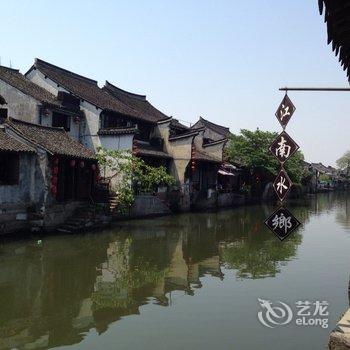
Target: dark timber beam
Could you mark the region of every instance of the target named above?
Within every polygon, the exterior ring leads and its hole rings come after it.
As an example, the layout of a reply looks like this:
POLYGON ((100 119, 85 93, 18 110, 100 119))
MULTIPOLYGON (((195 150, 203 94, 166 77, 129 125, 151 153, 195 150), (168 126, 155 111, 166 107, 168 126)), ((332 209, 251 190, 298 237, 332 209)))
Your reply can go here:
POLYGON ((334 88, 324 87, 320 88, 312 87, 282 87, 284 88, 279 88, 280 91, 320 91, 328 91, 332 92, 343 91, 350 91, 350 87, 348 88, 334 88))

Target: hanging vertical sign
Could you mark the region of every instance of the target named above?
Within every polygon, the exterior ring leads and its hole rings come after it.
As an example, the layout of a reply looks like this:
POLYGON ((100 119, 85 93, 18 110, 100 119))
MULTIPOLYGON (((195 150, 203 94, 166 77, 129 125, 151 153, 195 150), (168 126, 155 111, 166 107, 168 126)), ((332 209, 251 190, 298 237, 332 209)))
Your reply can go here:
POLYGON ((279 200, 279 208, 266 219, 265 224, 281 241, 288 237, 301 223, 295 218, 291 212, 282 205, 288 194, 292 186, 292 182, 284 168, 284 164, 299 148, 295 141, 285 132, 285 129, 295 111, 295 107, 286 93, 275 114, 283 129, 282 133, 278 135, 269 147, 269 151, 276 157, 280 164, 280 170, 273 184, 273 187, 279 200))
POLYGON ((275 114, 277 118, 283 129, 284 130, 295 111, 296 109, 292 102, 289 98, 287 94, 286 94, 275 114))

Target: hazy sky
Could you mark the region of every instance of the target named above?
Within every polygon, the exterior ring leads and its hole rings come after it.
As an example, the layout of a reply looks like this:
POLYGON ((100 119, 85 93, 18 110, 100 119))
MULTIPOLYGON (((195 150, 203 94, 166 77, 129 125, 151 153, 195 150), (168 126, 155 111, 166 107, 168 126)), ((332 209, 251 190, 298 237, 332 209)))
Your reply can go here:
MULTIPOLYGON (((81 74, 98 80, 102 85, 106 79, 124 89, 147 95, 152 103, 167 114, 189 122, 195 122, 199 115, 229 127, 235 134, 242 128, 280 131, 280 127, 274 115, 283 94, 277 90, 282 86, 348 86, 345 74, 326 41, 326 26, 318 11, 317 0, 305 0, 283 1, 279 0, 221 1, 168 1, 164 0, 130 1, 34 1, 13 1, 1 1, 0 57, 2 65, 8 65, 11 59, 13 67, 25 72, 37 57, 81 74)), ((308 161, 332 164, 350 147, 350 129, 348 119, 350 103, 349 93, 318 93, 292 92, 288 94, 296 106, 297 110, 287 129, 290 134, 300 146, 308 161)))

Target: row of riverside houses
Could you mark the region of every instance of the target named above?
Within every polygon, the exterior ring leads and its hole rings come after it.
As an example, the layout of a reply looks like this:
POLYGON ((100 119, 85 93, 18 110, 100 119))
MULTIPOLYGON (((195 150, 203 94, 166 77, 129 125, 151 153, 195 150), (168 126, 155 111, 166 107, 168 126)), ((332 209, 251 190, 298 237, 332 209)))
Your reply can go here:
MULTIPOLYGON (((158 110, 147 101, 146 96, 127 92, 107 82, 101 89, 96 81, 36 58, 34 64, 25 75, 14 69, 0 66, 0 232, 8 232, 32 225, 51 228, 62 223, 74 213, 83 201, 93 201, 94 189, 98 176, 98 169, 95 154, 99 147, 111 150, 129 150, 153 167, 162 165, 176 178, 180 209, 198 208, 231 205, 235 197, 232 191, 238 189, 240 184, 239 169, 223 161, 224 148, 230 134, 229 129, 202 119, 189 128, 158 110)), ((152 204, 157 207, 156 198, 141 204, 138 208, 148 207, 147 214, 152 214, 152 204)), ((164 211, 170 210, 163 203, 164 211)))

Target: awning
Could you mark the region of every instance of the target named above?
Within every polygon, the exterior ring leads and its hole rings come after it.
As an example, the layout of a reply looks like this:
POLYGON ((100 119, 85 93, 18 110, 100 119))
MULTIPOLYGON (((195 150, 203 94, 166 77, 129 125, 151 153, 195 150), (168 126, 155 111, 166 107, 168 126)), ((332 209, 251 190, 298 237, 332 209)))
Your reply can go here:
POLYGON ((226 162, 224 163, 223 163, 222 167, 229 169, 237 170, 237 167, 232 164, 226 162))
POLYGON ((220 174, 226 176, 234 176, 236 175, 229 172, 225 171, 221 169, 217 172, 220 174))

